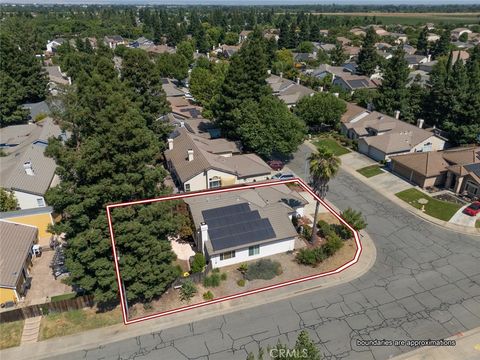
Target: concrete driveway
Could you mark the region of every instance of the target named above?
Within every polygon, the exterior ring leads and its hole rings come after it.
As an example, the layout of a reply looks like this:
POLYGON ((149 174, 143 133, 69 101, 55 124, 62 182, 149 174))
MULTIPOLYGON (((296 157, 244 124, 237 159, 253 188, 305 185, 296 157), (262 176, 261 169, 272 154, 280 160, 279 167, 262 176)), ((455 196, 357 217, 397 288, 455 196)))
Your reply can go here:
POLYGON ((479 215, 475 216, 471 216, 463 213, 464 209, 469 206, 469 203, 458 210, 452 217, 449 221, 451 223, 467 227, 475 227, 476 220, 479 219, 479 215))

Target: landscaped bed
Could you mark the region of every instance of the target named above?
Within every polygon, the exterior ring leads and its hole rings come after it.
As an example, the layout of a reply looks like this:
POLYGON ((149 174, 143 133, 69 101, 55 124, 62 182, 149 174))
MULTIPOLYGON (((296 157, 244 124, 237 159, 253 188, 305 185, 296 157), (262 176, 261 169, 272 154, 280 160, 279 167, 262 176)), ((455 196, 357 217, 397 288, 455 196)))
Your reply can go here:
POLYGON ((319 146, 323 146, 331 150, 336 156, 340 156, 351 152, 350 150, 342 146, 337 140, 332 137, 322 137, 314 141, 314 145, 318 147, 319 146))
POLYGON ((24 324, 24 320, 19 320, 21 321, 17 321, 6 323, 0 323, 0 349, 3 349, 20 345, 24 324))
POLYGON ((357 170, 359 173, 368 178, 384 173, 379 165, 370 165, 357 170))
POLYGON ((449 202, 439 200, 435 199, 420 191, 416 189, 412 188, 400 192, 394 195, 418 209, 422 209, 422 206, 424 206, 425 213, 431 216, 441 220, 448 221, 461 207, 461 205, 449 202), (428 201, 427 203, 423 205, 417 201, 421 199, 424 199, 428 201))

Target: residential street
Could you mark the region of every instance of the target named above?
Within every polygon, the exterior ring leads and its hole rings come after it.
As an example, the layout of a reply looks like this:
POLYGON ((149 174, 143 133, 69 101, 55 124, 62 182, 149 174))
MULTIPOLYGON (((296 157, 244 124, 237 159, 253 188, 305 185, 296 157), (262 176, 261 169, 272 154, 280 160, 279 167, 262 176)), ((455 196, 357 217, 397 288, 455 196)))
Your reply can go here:
MULTIPOLYGON (((308 293, 292 298, 165 330, 116 343, 106 344, 99 343, 99 347, 61 356, 70 359, 239 359, 244 360, 250 351, 257 352, 259 346, 265 348, 279 341, 293 343, 299 330, 306 328, 326 359, 385 359, 413 349, 408 347, 381 346, 361 347, 356 344, 356 339, 442 339, 480 326, 480 238, 458 234, 421 220, 344 172, 331 182, 327 198, 342 210, 348 206, 361 210, 368 220, 367 230, 377 247, 377 261, 368 273, 350 283, 308 293)), ((311 150, 303 145, 288 167, 303 177, 305 166, 305 154, 311 150)))

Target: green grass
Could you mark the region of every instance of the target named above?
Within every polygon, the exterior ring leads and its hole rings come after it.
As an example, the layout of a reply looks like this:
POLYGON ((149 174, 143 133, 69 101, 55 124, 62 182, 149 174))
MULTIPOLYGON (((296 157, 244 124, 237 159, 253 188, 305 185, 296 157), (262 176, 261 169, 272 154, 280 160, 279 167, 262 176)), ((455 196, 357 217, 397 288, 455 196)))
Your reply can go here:
POLYGON ((476 228, 480 228, 480 220, 476 220, 475 225, 476 228))
POLYGON ((324 137, 326 138, 321 138, 315 141, 314 140, 314 145, 318 147, 319 146, 323 146, 331 150, 336 156, 340 156, 351 152, 350 150, 342 146, 334 139, 329 137, 324 137))
POLYGON ((428 202, 425 206, 425 213, 431 216, 441 220, 448 221, 461 207, 461 205, 444 201, 441 201, 433 198, 416 189, 412 188, 400 192, 394 195, 418 209, 422 209, 422 205, 418 203, 418 200, 422 198, 428 200, 428 202))
POLYGON ((117 324, 122 322, 122 317, 120 308, 117 308, 111 311, 101 313, 97 313, 94 309, 89 309, 76 310, 60 313, 50 314, 42 318, 40 328, 39 340, 43 340, 59 336, 69 335, 93 329, 117 324))
POLYGON ((75 292, 71 292, 73 293, 70 293, 54 296, 51 297, 51 302, 53 302, 65 300, 72 299, 76 297, 76 293, 75 292))
POLYGON ((0 349, 5 349, 10 347, 19 346, 21 341, 22 334, 24 325, 24 320, 19 320, 21 321, 17 321, 5 323, 0 324, 0 349))
POLYGON ((373 165, 365 167, 364 167, 356 171, 368 178, 372 177, 376 175, 382 174, 383 172, 380 167, 379 165, 373 165))

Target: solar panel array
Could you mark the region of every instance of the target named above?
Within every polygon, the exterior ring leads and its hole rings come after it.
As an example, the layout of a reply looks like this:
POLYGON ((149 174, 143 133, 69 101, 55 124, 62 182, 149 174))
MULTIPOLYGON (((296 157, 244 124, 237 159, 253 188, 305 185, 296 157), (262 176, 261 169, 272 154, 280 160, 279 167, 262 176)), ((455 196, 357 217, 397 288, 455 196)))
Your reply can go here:
POLYGON ((251 210, 247 203, 233 205, 202 211, 203 218, 208 227, 208 232, 214 251, 220 251, 224 249, 235 247, 244 246, 254 242, 270 239, 275 237, 275 233, 269 220, 261 218, 257 210, 251 210))

